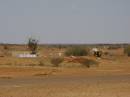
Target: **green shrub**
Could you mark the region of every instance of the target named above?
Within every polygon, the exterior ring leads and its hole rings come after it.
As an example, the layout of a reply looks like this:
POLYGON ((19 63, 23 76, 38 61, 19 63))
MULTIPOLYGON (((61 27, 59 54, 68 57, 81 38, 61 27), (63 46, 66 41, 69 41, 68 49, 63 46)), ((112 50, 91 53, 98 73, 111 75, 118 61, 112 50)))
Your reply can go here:
POLYGON ((119 45, 111 45, 107 48, 110 50, 118 49, 122 47, 119 45))
POLYGON ((124 53, 128 55, 129 57, 130 55, 130 46, 129 46, 125 48, 124 49, 124 53))
POLYGON ((61 63, 65 60, 63 58, 59 57, 54 57, 52 58, 51 59, 51 63, 55 66, 53 67, 58 67, 60 63, 61 63))
POLYGON ((65 53, 66 56, 84 56, 88 55, 88 53, 86 49, 81 47, 70 47, 72 48, 68 48, 65 53))

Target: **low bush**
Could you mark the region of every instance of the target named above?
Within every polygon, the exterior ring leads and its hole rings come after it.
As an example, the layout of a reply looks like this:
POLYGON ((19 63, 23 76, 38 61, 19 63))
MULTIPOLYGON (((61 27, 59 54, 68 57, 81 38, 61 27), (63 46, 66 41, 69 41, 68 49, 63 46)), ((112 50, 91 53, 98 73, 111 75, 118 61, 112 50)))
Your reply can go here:
POLYGON ((4 45, 3 49, 4 47, 4 50, 9 50, 9 47, 6 45, 4 45))
POLYGON ((79 63, 83 64, 82 65, 89 68, 91 65, 98 65, 98 62, 94 60, 90 59, 85 59, 79 63))
POLYGON ((70 47, 72 48, 68 48, 65 53, 66 56, 84 56, 88 55, 88 53, 86 49, 81 47, 70 47))
POLYGON ((128 47, 124 48, 124 53, 128 55, 130 58, 130 44, 128 47))
POLYGON ((39 66, 45 66, 44 62, 42 61, 40 61, 38 65, 39 66))
POLYGON ((63 58, 59 57, 53 57, 55 58, 51 58, 51 63, 55 66, 53 67, 58 67, 60 63, 61 63, 65 60, 63 58))

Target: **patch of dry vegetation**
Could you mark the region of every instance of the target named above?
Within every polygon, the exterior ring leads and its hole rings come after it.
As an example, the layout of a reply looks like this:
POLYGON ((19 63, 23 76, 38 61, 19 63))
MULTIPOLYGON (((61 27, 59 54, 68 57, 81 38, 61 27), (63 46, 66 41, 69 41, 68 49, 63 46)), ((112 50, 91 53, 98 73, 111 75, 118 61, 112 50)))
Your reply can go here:
POLYGON ((129 57, 130 55, 130 44, 128 47, 124 48, 124 53, 128 55, 129 57))
POLYGON ((64 58, 60 57, 54 57, 52 58, 51 59, 51 63, 52 63, 54 67, 58 67, 60 63, 62 63, 64 60, 64 58))
POLYGON ((66 56, 84 56, 88 55, 88 53, 86 49, 82 47, 78 46, 80 47, 75 46, 77 47, 72 47, 67 49, 65 53, 66 56))

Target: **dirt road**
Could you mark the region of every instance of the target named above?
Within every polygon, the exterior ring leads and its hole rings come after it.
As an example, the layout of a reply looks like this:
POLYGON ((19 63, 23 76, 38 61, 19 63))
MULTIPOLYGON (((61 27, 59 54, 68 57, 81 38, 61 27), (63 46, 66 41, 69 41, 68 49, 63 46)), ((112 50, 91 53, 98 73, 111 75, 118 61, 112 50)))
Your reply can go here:
POLYGON ((121 75, 109 75, 91 76, 84 76, 86 75, 80 76, 43 76, 35 77, 37 76, 18 78, 0 78, 0 97, 130 97, 130 74, 125 74, 121 75))

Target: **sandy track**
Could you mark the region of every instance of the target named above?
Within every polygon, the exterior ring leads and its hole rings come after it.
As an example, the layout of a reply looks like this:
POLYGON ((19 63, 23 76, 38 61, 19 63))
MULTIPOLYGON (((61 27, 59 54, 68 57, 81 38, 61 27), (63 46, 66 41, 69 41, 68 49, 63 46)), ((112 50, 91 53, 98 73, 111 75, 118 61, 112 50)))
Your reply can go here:
POLYGON ((57 76, 39 77, 34 77, 22 78, 4 79, 0 79, 0 97, 130 97, 130 91, 129 93, 130 87, 130 75, 126 74, 128 75, 117 75, 111 76, 113 75, 106 76, 102 75, 104 76, 57 76))

